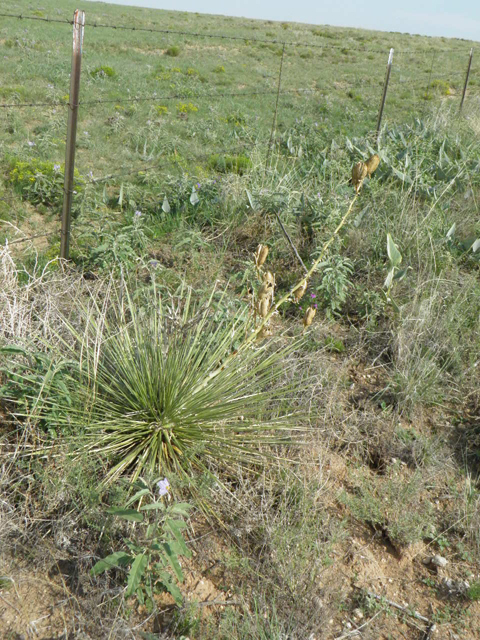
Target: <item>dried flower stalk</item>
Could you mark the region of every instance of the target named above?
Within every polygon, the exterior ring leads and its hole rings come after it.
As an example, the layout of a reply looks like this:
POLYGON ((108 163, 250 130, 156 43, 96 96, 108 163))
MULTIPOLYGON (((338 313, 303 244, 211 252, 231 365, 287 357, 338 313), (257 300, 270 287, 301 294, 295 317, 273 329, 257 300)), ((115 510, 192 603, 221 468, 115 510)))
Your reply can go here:
POLYGON ((268 255, 269 250, 268 246, 260 244, 259 244, 254 255, 255 264, 258 270, 263 264, 264 264, 268 255))
POLYGON ((306 279, 304 280, 303 280, 301 284, 293 293, 293 297, 295 302, 297 302, 302 298, 306 291, 308 283, 306 279))
POLYGON ((354 165, 352 172, 352 181, 355 189, 355 193, 358 194, 364 180, 367 175, 368 171, 366 164, 361 161, 354 165))
POLYGON ((366 162, 367 172, 368 177, 370 178, 371 176, 377 168, 380 162, 380 158, 377 154, 373 154, 366 162))
POLYGON ((314 318, 316 313, 316 309, 314 306, 310 306, 306 311, 303 322, 304 326, 305 329, 312 324, 314 318))

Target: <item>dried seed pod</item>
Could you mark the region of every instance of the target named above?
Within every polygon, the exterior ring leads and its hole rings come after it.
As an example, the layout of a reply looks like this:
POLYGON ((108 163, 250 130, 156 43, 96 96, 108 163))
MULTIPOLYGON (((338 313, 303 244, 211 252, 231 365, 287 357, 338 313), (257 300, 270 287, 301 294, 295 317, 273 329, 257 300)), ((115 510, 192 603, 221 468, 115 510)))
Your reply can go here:
POLYGON ((275 278, 273 274, 269 271, 267 271, 263 276, 263 282, 265 283, 269 283, 273 286, 274 286, 275 280, 275 278))
POLYGON ((259 332, 257 335, 257 338, 258 340, 263 339, 272 335, 273 334, 272 329, 266 326, 264 326, 259 332))
POLYGON ((271 297, 273 294, 273 284, 269 282, 263 282, 263 283, 259 289, 257 295, 258 299, 267 298, 271 297))
POLYGON ((316 308, 312 306, 310 306, 306 311, 303 322, 305 328, 306 328, 311 325, 315 316, 316 312, 316 308))
POLYGON ((379 156, 376 153, 369 158, 365 164, 366 164, 368 177, 370 177, 377 168, 379 164, 380 160, 379 156))
POLYGON ((270 297, 266 297, 259 300, 257 305, 257 309, 259 314, 262 318, 266 317, 269 311, 270 307, 270 297))
POLYGON ((260 244, 259 244, 256 251, 254 255, 255 265, 259 268, 264 264, 268 255, 269 250, 268 246, 260 244))
POLYGON ((352 172, 352 179, 356 194, 358 194, 364 180, 367 175, 367 168, 366 164, 361 161, 354 165, 352 172))
POLYGON ((307 279, 303 280, 301 284, 293 293, 293 295, 295 302, 297 302, 302 298, 306 291, 307 287, 307 279))

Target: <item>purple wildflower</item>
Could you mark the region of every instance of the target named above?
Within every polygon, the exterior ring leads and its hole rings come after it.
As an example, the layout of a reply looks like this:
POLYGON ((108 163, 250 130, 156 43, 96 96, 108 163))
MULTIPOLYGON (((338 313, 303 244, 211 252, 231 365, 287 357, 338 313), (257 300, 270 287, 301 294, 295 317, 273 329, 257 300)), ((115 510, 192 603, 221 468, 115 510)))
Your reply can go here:
POLYGON ((312 299, 316 298, 316 294, 315 293, 311 293, 311 297, 312 299))
POLYGON ((142 214, 143 213, 139 210, 136 210, 134 214, 135 219, 136 218, 139 218, 142 214))
POLYGON ((28 146, 32 147, 35 146, 35 142, 32 141, 28 141, 28 146))
POLYGON ((167 478, 163 478, 165 479, 158 481, 157 486, 159 490, 159 494, 160 496, 164 496, 168 494, 170 489, 170 484, 167 478))
POLYGON ((58 172, 60 169, 60 165, 58 164, 54 164, 54 167, 53 168, 55 172, 58 172))

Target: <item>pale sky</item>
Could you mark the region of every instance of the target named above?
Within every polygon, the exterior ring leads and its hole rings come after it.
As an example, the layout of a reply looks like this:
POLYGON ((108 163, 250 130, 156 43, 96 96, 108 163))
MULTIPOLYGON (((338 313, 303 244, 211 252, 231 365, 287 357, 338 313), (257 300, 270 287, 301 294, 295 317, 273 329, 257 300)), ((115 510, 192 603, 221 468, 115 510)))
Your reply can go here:
POLYGON ((381 0, 297 0, 293 2, 284 0, 231 0, 227 2, 218 0, 106 0, 110 3, 114 4, 254 18, 282 21, 292 21, 313 24, 364 28, 385 31, 396 31, 422 35, 454 37, 480 41, 480 0, 381 0))

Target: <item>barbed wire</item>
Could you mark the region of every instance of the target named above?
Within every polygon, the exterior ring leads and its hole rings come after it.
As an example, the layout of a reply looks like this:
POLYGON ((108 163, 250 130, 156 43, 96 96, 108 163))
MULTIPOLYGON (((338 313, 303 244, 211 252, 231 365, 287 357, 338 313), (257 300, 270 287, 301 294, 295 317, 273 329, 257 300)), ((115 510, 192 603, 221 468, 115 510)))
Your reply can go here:
MULTIPOLYGON (((267 39, 248 36, 238 36, 223 34, 218 34, 194 32, 178 30, 153 28, 149 27, 138 27, 122 25, 108 24, 94 22, 85 24, 86 28, 98 28, 119 30, 136 32, 143 32, 160 33, 168 35, 178 35, 191 37, 232 40, 235 41, 243 41, 270 44, 276 44, 284 46, 326 49, 339 49, 346 52, 354 52, 357 54, 364 52, 377 53, 387 55, 389 47, 382 49, 366 48, 360 44, 355 47, 347 47, 341 44, 337 45, 330 43, 312 43, 288 41, 277 39, 267 39)), ((63 19, 52 19, 47 17, 29 16, 4 13, 0 13, 0 17, 41 21, 73 25, 73 20, 63 19)), ((431 53, 434 51, 438 53, 447 53, 464 52, 464 48, 452 49, 430 48, 395 49, 396 54, 405 53, 431 53)), ((475 41, 468 41, 473 44, 475 41)))
POLYGON ((65 106, 63 107, 69 106, 69 102, 31 102, 29 103, 4 103, 0 104, 0 108, 19 108, 38 107, 42 107, 49 106, 47 107, 65 106))
POLYGON ((63 19, 56 19, 47 17, 33 16, 26 16, 22 14, 16 14, 0 13, 0 17, 4 17, 11 18, 31 20, 49 22, 54 23, 58 23, 67 25, 73 25, 73 20, 63 19))
MULTIPOLYGON (((125 103, 166 101, 171 100, 186 100, 208 98, 247 97, 261 95, 276 95, 277 89, 270 89, 268 90, 241 91, 235 92, 219 92, 188 94, 160 95, 144 96, 128 98, 97 99, 93 100, 80 100, 77 106, 81 107, 102 104, 121 104, 125 103)), ((46 106, 50 107, 63 106, 73 106, 68 102, 43 102, 35 103, 6 103, 0 104, 0 108, 15 108, 38 107, 46 106)), ((322 88, 299 87, 282 90, 282 92, 289 93, 313 93, 325 90, 322 88)))

